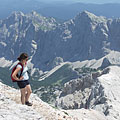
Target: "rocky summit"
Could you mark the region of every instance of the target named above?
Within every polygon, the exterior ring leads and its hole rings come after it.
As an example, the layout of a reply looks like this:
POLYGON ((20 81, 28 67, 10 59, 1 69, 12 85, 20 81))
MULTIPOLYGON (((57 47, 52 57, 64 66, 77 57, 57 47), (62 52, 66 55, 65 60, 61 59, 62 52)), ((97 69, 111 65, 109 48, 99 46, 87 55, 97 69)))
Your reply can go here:
POLYGON ((24 105, 23 106, 20 102, 20 91, 5 85, 0 82, 0 120, 35 120, 92 120, 90 119, 99 120, 107 120, 103 114, 91 109, 92 110, 87 110, 83 109, 79 110, 68 110, 59 109, 55 108, 48 104, 44 102, 34 94, 33 93, 30 99, 33 104, 33 106, 31 107, 24 105))

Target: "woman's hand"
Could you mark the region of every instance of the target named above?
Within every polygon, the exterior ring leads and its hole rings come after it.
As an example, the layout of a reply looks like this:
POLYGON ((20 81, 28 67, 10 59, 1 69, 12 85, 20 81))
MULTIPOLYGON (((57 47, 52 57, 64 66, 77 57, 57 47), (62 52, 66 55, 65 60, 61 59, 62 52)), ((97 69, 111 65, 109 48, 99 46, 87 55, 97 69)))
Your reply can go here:
POLYGON ((22 75, 19 80, 20 80, 20 81, 24 79, 24 77, 22 75))

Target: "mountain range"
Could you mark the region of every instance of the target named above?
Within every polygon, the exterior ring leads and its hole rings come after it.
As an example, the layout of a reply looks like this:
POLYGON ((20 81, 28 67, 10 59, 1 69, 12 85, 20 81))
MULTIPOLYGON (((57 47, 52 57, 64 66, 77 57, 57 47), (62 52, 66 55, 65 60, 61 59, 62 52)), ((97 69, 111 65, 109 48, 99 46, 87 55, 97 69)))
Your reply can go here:
POLYGON ((21 52, 27 52, 31 57, 31 61, 34 65, 34 67, 38 68, 44 71, 50 70, 60 63, 68 61, 72 62, 79 61, 94 59, 99 59, 109 53, 113 50, 116 51, 120 51, 119 43, 120 33, 119 35, 120 27, 120 19, 107 19, 104 17, 100 17, 86 11, 80 13, 74 18, 68 21, 61 23, 57 22, 54 18, 48 18, 44 17, 33 11, 33 12, 28 14, 24 14, 21 12, 15 12, 5 19, 0 21, 0 51, 1 49, 0 57, 5 57, 5 59, 10 60, 16 61, 16 59, 21 52))

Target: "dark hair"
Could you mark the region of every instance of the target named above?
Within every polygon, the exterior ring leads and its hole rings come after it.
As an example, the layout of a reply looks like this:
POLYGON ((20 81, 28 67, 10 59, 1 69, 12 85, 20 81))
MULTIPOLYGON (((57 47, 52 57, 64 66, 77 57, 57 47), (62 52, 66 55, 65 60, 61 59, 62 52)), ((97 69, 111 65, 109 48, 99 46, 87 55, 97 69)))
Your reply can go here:
POLYGON ((20 61, 22 60, 26 60, 24 59, 28 58, 28 54, 26 53, 21 53, 19 57, 16 59, 20 61))

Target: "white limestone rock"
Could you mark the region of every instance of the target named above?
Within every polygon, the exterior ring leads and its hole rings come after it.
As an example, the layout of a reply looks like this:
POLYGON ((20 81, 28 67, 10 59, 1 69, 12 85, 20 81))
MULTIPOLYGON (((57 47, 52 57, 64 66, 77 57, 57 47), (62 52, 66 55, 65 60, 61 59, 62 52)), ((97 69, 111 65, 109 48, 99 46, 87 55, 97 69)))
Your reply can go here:
POLYGON ((20 91, 19 91, 15 89, 5 85, 0 82, 0 120, 35 120, 92 120, 90 119, 99 120, 107 120, 103 114, 102 116, 102 114, 92 110, 88 110, 82 109, 80 110, 68 111, 60 109, 56 109, 52 107, 48 104, 44 102, 34 94, 32 94, 30 100, 33 104, 33 106, 31 107, 24 105, 23 106, 20 102, 20 91), (98 117, 96 119, 96 116, 100 116, 98 117))
POLYGON ((99 112, 104 114, 108 120, 120 120, 120 90, 119 92, 120 86, 120 66, 110 66, 98 74, 97 73, 90 77, 83 76, 83 78, 79 79, 75 79, 68 82, 64 85, 64 88, 62 92, 58 98, 57 97, 57 101, 56 105, 62 107, 60 108, 69 109, 77 109, 81 108, 92 109, 99 111, 99 112))

